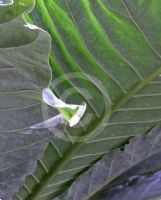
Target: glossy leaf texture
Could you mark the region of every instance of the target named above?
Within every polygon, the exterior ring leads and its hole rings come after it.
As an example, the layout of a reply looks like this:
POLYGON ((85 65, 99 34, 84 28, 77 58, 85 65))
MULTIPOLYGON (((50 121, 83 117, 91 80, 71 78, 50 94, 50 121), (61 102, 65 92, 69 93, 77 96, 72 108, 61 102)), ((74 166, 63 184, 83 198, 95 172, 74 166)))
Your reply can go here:
POLYGON ((1 0, 0 3, 0 24, 4 23, 13 19, 14 19, 20 15, 25 12, 29 12, 34 6, 35 2, 35 0, 29 0, 31 1, 23 0, 1 0))
POLYGON ((60 198, 56 198, 53 200, 60 200, 58 199, 69 200, 81 200, 88 199, 93 200, 100 199, 98 200, 132 199, 136 199, 143 200, 161 196, 160 187, 160 171, 161 163, 159 159, 161 152, 161 131, 160 127, 156 127, 151 130, 147 135, 142 136, 138 136, 130 140, 129 144, 125 146, 125 150, 116 150, 105 156, 91 168, 76 180, 65 195, 60 198))
POLYGON ((31 184, 27 181, 26 184, 30 192, 23 190, 24 186, 21 188, 18 194, 21 199, 29 200, 33 199, 40 200, 52 199, 57 196, 69 187, 72 181, 76 179, 79 175, 104 155, 113 149, 124 145, 129 138, 137 135, 146 133, 149 129, 161 122, 161 97, 160 93, 161 87, 161 42, 160 33, 161 21, 159 20, 161 16, 159 0, 122 0, 115 1, 99 0, 37 0, 35 8, 30 16, 26 15, 25 18, 49 31, 52 38, 52 50, 50 56, 50 61, 53 71, 53 89, 57 95, 69 103, 74 100, 78 104, 85 100, 87 107, 86 114, 77 127, 73 128, 68 128, 63 139, 56 142, 56 148, 48 148, 42 161, 47 171, 40 174, 40 165, 34 174, 40 182, 31 184), (46 159, 50 157, 50 162, 46 159))
POLYGON ((62 119, 62 116, 58 115, 54 121, 56 124, 52 131, 47 129, 41 130, 35 130, 28 128, 34 124, 43 121, 59 113, 55 110, 51 110, 42 100, 42 90, 50 85, 51 77, 51 70, 49 66, 48 56, 50 48, 51 39, 48 33, 36 27, 30 26, 23 21, 21 15, 25 10, 29 10, 33 5, 34 1, 15 0, 13 5, 5 6, 0 5, 0 199, 7 200, 11 200, 14 193, 18 191, 19 186, 24 183, 25 176, 33 173, 36 167, 37 159, 41 157, 44 149, 50 141, 56 140, 57 137, 63 134, 65 123, 62 119))
MULTIPOLYGON (((50 83, 51 79, 51 70, 49 66, 48 60, 48 56, 50 49, 50 37, 48 33, 42 30, 35 27, 31 27, 26 24, 23 20, 21 16, 16 17, 13 15, 11 19, 5 23, 1 22, 0 27, 0 94, 1 92, 0 101, 0 131, 13 131, 23 129, 28 127, 36 123, 43 121, 42 110, 43 104, 41 94, 43 89, 47 87, 50 83)), ((22 8, 16 7, 16 3, 22 3, 25 1, 16 1, 13 5, 6 7, 0 7, 0 14, 5 10, 4 17, 3 19, 11 13, 11 11, 16 11, 22 8)), ((29 5, 32 3, 30 1, 29 5)))

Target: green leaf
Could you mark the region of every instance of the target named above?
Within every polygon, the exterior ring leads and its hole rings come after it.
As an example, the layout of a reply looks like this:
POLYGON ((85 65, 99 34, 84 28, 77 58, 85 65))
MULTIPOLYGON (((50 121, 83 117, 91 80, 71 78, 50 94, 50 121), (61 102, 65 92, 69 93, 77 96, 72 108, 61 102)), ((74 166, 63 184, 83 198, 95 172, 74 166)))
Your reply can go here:
POLYGON ((17 17, 23 13, 23 12, 31 10, 33 8, 35 1, 36 0, 29 0, 31 1, 25 0, 1 0, 0 3, 0 24, 4 23, 5 22, 9 21, 17 17))
MULTIPOLYGON (((134 190, 138 188, 137 184, 134 181, 139 182, 139 185, 144 188, 136 193, 137 196, 131 194, 134 199, 147 199, 161 195, 161 192, 158 192, 158 189, 152 189, 151 187, 156 188, 154 187, 154 182, 156 185, 156 181, 159 181, 159 172, 154 175, 155 178, 158 173, 158 179, 154 179, 151 183, 151 174, 159 170, 161 166, 161 162, 157 159, 161 154, 161 127, 157 127, 153 129, 147 135, 143 136, 139 136, 132 139, 128 145, 126 145, 124 151, 116 150, 105 156, 91 168, 76 180, 69 189, 68 193, 61 197, 60 199, 67 200, 81 200, 88 199, 93 200, 100 199, 98 200, 106 199, 119 198, 119 192, 129 195, 128 192, 130 193, 134 190), (149 180, 149 188, 147 185, 147 180, 149 180), (113 196, 110 196, 111 192, 113 196)), ((120 194, 120 199, 126 199, 124 195, 120 194)))
MULTIPOLYGON (((0 24, 0 93, 4 95, 0 95, 0 131, 13 131, 23 129, 28 127, 36 123, 44 121, 42 114, 42 108, 43 104, 41 95, 42 89, 46 88, 50 84, 51 78, 51 70, 48 63, 48 56, 50 49, 50 36, 44 31, 35 27, 31 29, 29 25, 25 25, 25 23, 20 16, 9 21, 0 24)), ((4 18, 9 15, 5 12, 4 18)), ((5 10, 9 7, 4 7, 5 10)))
MULTIPOLYGON (((35 130, 27 129, 19 131, 13 132, 6 132, 0 133, 0 198, 3 200, 11 200, 14 193, 18 191, 20 185, 24 183, 26 176, 34 172, 37 165, 37 159, 40 159, 44 150, 46 147, 49 141, 53 141, 56 140, 56 136, 60 135, 60 131, 63 132, 64 126, 63 124, 56 127, 53 132, 46 129, 40 130, 35 130)), ((36 177, 32 176, 32 177, 33 180, 36 177)))
POLYGON ((31 192, 25 191, 21 188, 18 194, 20 199, 26 200, 39 199, 43 200, 52 199, 64 190, 69 187, 72 181, 76 179, 78 175, 96 162, 101 156, 115 148, 124 145, 129 138, 137 135, 146 133, 151 127, 161 122, 161 97, 160 93, 161 87, 161 58, 160 54, 161 46, 160 30, 161 24, 160 1, 158 0, 129 0, 119 1, 93 0, 37 0, 36 7, 32 13, 31 17, 36 24, 48 30, 52 38, 52 50, 50 56, 50 62, 53 69, 53 79, 52 86, 55 93, 64 100, 69 103, 73 101, 78 104, 85 100, 87 107, 86 115, 76 128, 67 128, 66 134, 62 140, 56 142, 54 147, 50 145, 47 149, 42 160, 43 165, 47 171, 42 173, 40 164, 34 174, 39 181, 32 183, 27 179, 25 183, 31 192))
POLYGON ((15 192, 17 192, 20 185, 24 183, 25 177, 31 173, 33 173, 36 167, 36 161, 40 156, 50 140, 55 140, 63 135, 65 123, 62 116, 55 110, 51 110, 42 101, 42 90, 48 86, 51 80, 51 70, 48 61, 48 56, 50 48, 50 37, 48 33, 36 27, 31 26, 25 23, 19 15, 25 10, 31 7, 33 1, 15 1, 15 4, 7 6, 0 7, 0 95, 0 165, 0 198, 10 200, 15 192), (38 122, 41 122, 49 118, 54 115, 56 115, 52 121, 53 123, 53 131, 45 130, 34 130, 28 127, 38 122))
MULTIPOLYGON (((27 9, 31 9, 33 5, 34 1, 28 1, 14 1, 14 3, 7 1, 0 1, 0 94, 0 135, 1 139, 0 152, 0 198, 9 200, 18 189, 20 185, 24 183, 24 178, 35 170, 37 160, 40 156, 47 145, 49 141, 53 141, 63 136, 66 123, 64 117, 56 110, 61 110, 62 113, 69 117, 69 123, 72 125, 76 124, 82 116, 86 108, 85 104, 80 106, 75 104, 69 105, 60 100, 51 92, 52 97, 49 95, 48 101, 42 98, 47 96, 50 91, 48 87, 51 81, 51 70, 49 65, 48 56, 50 49, 50 44, 51 40, 49 34, 38 27, 27 24, 23 21, 21 14, 27 9), (43 95, 43 91, 49 91, 44 96, 43 95), (52 105, 48 102, 51 101, 52 105), (1 18, 3 14, 5 16, 1 18)), ((34 177, 31 178, 35 181, 34 177)))

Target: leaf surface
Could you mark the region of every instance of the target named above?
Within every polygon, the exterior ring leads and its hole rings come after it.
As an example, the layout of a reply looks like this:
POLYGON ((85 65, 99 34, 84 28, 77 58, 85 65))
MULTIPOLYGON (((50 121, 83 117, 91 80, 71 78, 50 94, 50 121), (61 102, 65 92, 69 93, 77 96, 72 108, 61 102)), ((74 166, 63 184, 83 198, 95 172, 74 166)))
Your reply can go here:
POLYGON ((155 127, 157 128, 152 129, 148 135, 142 136, 138 136, 132 139, 128 145, 126 145, 124 151, 117 150, 105 156, 91 168, 76 180, 70 188, 67 195, 66 193, 61 199, 68 200, 70 199, 75 200, 81 200, 88 199, 93 200, 98 199, 102 200, 103 199, 118 199, 120 196, 120 199, 129 199, 131 194, 132 198, 141 200, 159 196, 161 194, 156 186, 159 185, 160 177, 160 172, 152 174, 161 168, 161 163, 158 159, 161 154, 161 132, 160 127, 155 127))
POLYGON ((160 175, 160 171, 156 173, 155 174, 139 176, 137 177, 131 177, 132 181, 134 181, 134 183, 130 183, 133 185, 120 185, 117 187, 111 188, 110 192, 109 190, 109 195, 106 195, 104 192, 101 196, 95 197, 98 198, 101 200, 117 200, 118 198, 121 200, 129 199, 133 200, 137 199, 142 200, 160 200, 161 196, 160 187, 160 180, 161 182, 160 175))
MULTIPOLYGON (((36 130, 26 129, 22 131, 10 132, 5 133, 7 132, 0 133, 0 198, 3 200, 11 200, 14 193, 18 191, 20 185, 24 183, 25 177, 33 173, 37 165, 37 159, 40 159, 42 156, 42 154, 47 145, 49 141, 53 141, 57 139, 56 138, 52 131, 51 132, 47 130, 36 130)), ((55 129, 54 133, 57 134, 59 133, 58 130, 63 132, 64 126, 64 125, 60 126, 55 129)), ((36 177, 32 176, 31 180, 35 178, 36 177)))
MULTIPOLYGON (((44 130, 33 130, 28 127, 34 124, 43 121, 58 113, 56 110, 49 109, 42 101, 42 90, 48 86, 51 80, 51 70, 48 61, 48 57, 51 39, 48 33, 35 27, 31 27, 22 20, 21 14, 26 10, 30 9, 33 5, 34 1, 18 0, 12 5, 0 7, 0 198, 4 200, 11 200, 14 193, 18 191, 19 186, 24 183, 24 178, 35 171, 37 159, 41 157, 42 152, 47 145, 50 139, 52 141, 59 135, 61 129, 61 136, 63 133, 65 124, 63 123, 49 131, 48 129, 44 130)), ((54 122, 57 124, 62 121, 62 116, 57 116, 54 122)))
MULTIPOLYGON (((35 27, 30 27, 24 22, 20 16, 15 18, 14 14, 11 19, 5 23, 1 22, 0 25, 0 94, 0 131, 11 131, 23 129, 32 125, 33 124, 43 121, 42 110, 42 106, 43 106, 41 94, 43 89, 47 87, 50 83, 51 79, 51 70, 48 63, 48 56, 50 48, 50 36, 44 31, 35 27)), ((18 2, 22 4, 26 2, 21 1, 17 1, 13 5, 6 7, 0 7, 0 13, 4 13, 2 12, 5 11, 3 20, 12 11, 21 11, 21 7, 19 8, 18 2)), ((23 7, 27 8, 27 4, 23 7)), ((32 3, 30 2, 28 6, 32 3)))
MULTIPOLYGON (((40 0, 36 2, 36 6, 30 17, 36 24, 48 30, 52 38, 52 50, 50 56, 50 62, 53 69, 53 80, 52 85, 55 93, 69 103, 74 100, 78 104, 85 100, 87 107, 87 111, 85 116, 76 128, 68 128, 64 139, 56 142, 57 152, 54 148, 47 151, 50 158, 50 163, 44 157, 42 161, 46 167, 47 172, 39 178, 39 183, 30 187, 31 193, 26 192, 25 194, 20 191, 19 195, 23 199, 35 199, 40 200, 52 199, 64 190, 69 187, 72 181, 76 179, 78 175, 92 165, 106 153, 117 147, 122 146, 129 138, 137 135, 146 133, 149 129, 161 122, 161 97, 160 93, 161 85, 161 66, 160 43, 160 20, 161 15, 160 10, 160 1, 129 0, 119 1, 93 0, 81 0, 77 1, 73 0, 40 0)), ((41 168, 38 166, 35 176, 41 168)))

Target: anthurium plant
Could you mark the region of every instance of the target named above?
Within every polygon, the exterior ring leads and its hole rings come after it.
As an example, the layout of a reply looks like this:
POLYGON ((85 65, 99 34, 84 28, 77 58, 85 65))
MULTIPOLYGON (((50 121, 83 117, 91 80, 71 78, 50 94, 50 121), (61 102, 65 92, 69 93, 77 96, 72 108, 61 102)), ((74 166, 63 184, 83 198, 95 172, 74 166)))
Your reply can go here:
POLYGON ((161 0, 0 0, 0 200, 128 200, 159 200, 161 195, 161 129, 160 125, 161 117, 161 0))

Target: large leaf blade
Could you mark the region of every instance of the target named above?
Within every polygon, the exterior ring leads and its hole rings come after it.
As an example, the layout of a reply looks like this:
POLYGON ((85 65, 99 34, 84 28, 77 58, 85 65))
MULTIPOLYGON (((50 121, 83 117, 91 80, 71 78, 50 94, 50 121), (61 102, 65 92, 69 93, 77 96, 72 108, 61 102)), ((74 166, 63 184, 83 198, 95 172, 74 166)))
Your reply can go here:
MULTIPOLYGON (((88 108, 87 113, 92 115, 92 119, 88 125, 82 124, 86 127, 81 127, 72 129, 68 129, 66 133, 72 136, 70 142, 60 141, 56 143, 57 147, 61 153, 61 157, 57 160, 53 161, 51 178, 46 174, 47 177, 44 188, 37 186, 32 188, 34 195, 30 194, 26 198, 51 199, 62 189, 61 185, 65 184, 67 180, 75 179, 77 174, 87 167, 92 165, 100 156, 125 142, 129 137, 144 133, 152 127, 160 122, 161 110, 159 90, 160 91, 161 58, 154 50, 129 15, 122 1, 118 2, 122 7, 115 10, 111 1, 110 6, 107 1, 82 1, 46 0, 48 1, 38 0, 32 17, 36 17, 34 22, 47 29, 53 38, 52 47, 51 64, 53 64, 54 78, 63 77, 64 83, 53 85, 56 93, 61 96, 70 86, 77 94, 69 93, 68 101, 73 98, 79 101, 86 100, 88 108), (103 98, 107 90, 112 103, 112 110, 109 121, 109 98, 103 98), (84 88, 91 92, 92 99, 88 99, 84 88), (82 142, 73 143, 80 140, 79 136, 85 134, 89 136, 83 138, 82 142), (104 87, 98 87, 100 79, 104 87), (64 72, 66 76, 61 76, 64 72), (81 74, 76 77, 76 73, 81 74), (63 148, 64 144, 68 148, 63 148), (153 100, 157 98, 157 102, 153 100), (90 78, 95 77, 95 79, 90 78)), ((147 13, 142 6, 142 12, 147 13)), ((149 12, 151 12, 151 7, 149 6, 149 12)), ((160 12, 156 10, 158 16, 160 12)))

